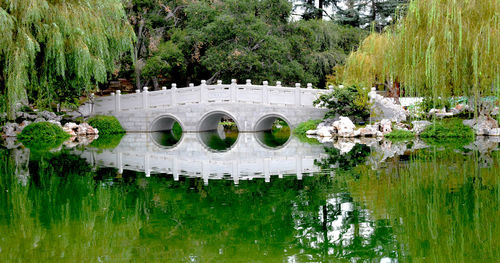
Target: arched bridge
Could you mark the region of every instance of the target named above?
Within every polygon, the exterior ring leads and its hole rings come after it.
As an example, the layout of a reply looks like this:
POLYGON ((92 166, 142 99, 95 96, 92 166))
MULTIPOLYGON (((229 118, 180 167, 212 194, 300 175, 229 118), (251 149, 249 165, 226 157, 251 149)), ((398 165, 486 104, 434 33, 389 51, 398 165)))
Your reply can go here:
POLYGON ((204 80, 199 87, 192 84, 185 88, 177 88, 175 84, 169 89, 163 86, 162 90, 149 92, 146 87, 142 92, 138 90, 132 94, 122 94, 118 91, 110 96, 96 98, 92 107, 92 114, 115 115, 127 131, 161 131, 170 130, 175 122, 179 123, 185 132, 194 132, 215 130, 222 117, 226 117, 235 121, 240 131, 247 132, 269 130, 275 120, 279 118, 284 120, 293 128, 299 123, 311 119, 322 119, 327 110, 314 107, 313 102, 324 90, 312 89, 312 85, 308 83, 307 88, 301 88, 299 83, 294 87, 282 87, 279 81, 276 86, 269 86, 266 81, 261 85, 253 85, 249 79, 242 85, 238 85, 234 79, 231 84, 224 84, 220 81, 215 85, 207 85, 204 80))

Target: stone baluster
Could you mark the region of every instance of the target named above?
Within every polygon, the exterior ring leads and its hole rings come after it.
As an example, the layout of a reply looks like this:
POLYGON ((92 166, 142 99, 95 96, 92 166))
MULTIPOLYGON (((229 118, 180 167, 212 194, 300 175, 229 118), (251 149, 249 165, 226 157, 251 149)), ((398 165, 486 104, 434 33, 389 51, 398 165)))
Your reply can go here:
POLYGON ((276 87, 282 87, 282 85, 281 81, 277 81, 276 83, 276 87))
POLYGON ((231 95, 230 100, 232 102, 237 102, 237 84, 236 79, 232 79, 231 82, 230 91, 231 95))
POLYGON ((307 89, 312 89, 312 83, 307 83, 307 89))
POLYGON ((194 83, 189 83, 189 88, 193 88, 194 87, 194 83))
POLYGON ((208 91, 206 83, 206 80, 201 80, 200 93, 200 103, 207 103, 208 101, 208 91))
POLYGON ((177 87, 176 83, 172 83, 171 90, 171 104, 174 105, 177 103, 176 100, 177 87))
POLYGON ((263 81, 262 92, 262 101, 264 105, 269 105, 269 96, 268 81, 263 81))
POLYGON ((146 177, 150 177, 150 158, 149 154, 145 154, 144 159, 144 163, 145 175, 146 177))
POLYGON ((119 90, 116 91, 115 100, 115 112, 119 112, 121 109, 121 91, 119 90))
POLYGON ((167 87, 166 86, 162 86, 162 91, 168 90, 167 89, 167 87))
POLYGON ((298 180, 302 180, 302 156, 297 156, 296 159, 296 172, 297 178, 298 180))
POLYGON ((300 106, 301 106, 301 92, 300 87, 301 89, 301 85, 300 83, 296 83, 295 86, 295 105, 300 106))
POLYGON ((123 161, 122 154, 123 153, 119 152, 117 154, 117 161, 116 159, 118 169, 118 173, 123 174, 123 161))
POLYGON ((217 85, 222 85, 222 80, 217 80, 217 85))
MULTIPOLYGON (((116 96, 115 92, 111 92, 110 95, 111 95, 113 104, 117 105, 116 104, 116 96)), ((109 110, 110 112, 114 110, 109 110)))
POLYGON ((143 90, 143 108, 145 109, 149 108, 148 96, 149 94, 148 95, 149 91, 148 93, 148 87, 144 87, 143 90))
POLYGON ((251 84, 252 86, 251 79, 247 79, 246 81, 246 85, 250 86, 251 84))

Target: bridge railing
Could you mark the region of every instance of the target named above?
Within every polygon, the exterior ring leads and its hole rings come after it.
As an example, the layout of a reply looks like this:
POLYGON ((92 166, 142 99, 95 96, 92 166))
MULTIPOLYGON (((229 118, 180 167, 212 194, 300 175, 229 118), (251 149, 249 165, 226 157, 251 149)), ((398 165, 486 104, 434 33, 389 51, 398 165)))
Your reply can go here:
POLYGON ((324 90, 312 89, 311 83, 307 84, 307 88, 302 88, 298 82, 294 87, 282 87, 280 82, 276 82, 276 86, 269 86, 267 81, 264 81, 262 85, 253 85, 249 79, 245 84, 238 84, 233 79, 231 84, 223 84, 219 80, 216 85, 207 85, 205 80, 198 87, 191 84, 185 88, 177 88, 176 84, 172 84, 171 90, 164 87, 158 91, 148 91, 148 87, 144 87, 143 91, 136 90, 136 93, 128 94, 122 94, 119 90, 109 96, 96 98, 94 101, 93 113, 105 113, 146 109, 164 108, 181 105, 215 103, 234 102, 251 104, 274 105, 304 107, 313 107, 313 101, 317 99, 320 95, 328 90, 324 90))

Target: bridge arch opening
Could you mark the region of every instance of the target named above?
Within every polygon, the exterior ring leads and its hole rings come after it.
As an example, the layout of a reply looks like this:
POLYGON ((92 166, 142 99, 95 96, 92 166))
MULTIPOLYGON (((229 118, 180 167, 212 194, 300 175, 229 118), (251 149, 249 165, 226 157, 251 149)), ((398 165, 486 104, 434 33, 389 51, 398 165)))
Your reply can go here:
POLYGON ((179 120, 175 116, 169 115, 164 115, 155 119, 152 123, 150 129, 151 133, 150 136, 154 143, 163 148, 172 148, 179 144, 183 137, 183 128, 179 120))
POLYGON ((238 124, 235 118, 230 114, 224 111, 214 111, 206 114, 202 117, 199 123, 198 128, 200 141, 211 151, 222 152, 230 150, 236 142, 238 138, 239 131, 238 130, 238 124))
POLYGON ((291 137, 291 131, 290 122, 283 116, 279 114, 270 114, 264 116, 257 121, 254 127, 254 131, 256 131, 255 136, 258 142, 263 146, 267 148, 277 149, 285 146, 289 141, 291 137))

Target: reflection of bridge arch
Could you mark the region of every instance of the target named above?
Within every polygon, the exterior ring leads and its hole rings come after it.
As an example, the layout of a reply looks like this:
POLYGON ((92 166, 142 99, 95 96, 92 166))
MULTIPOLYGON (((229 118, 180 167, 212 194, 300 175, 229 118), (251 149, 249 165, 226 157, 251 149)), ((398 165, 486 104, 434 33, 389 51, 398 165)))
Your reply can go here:
POLYGON ((233 148, 229 152, 214 153, 206 149, 198 139, 196 134, 186 133, 181 143, 174 148, 166 150, 153 143, 147 133, 132 133, 124 136, 119 146, 111 150, 99 150, 88 148, 79 154, 93 164, 103 167, 115 167, 120 171, 129 170, 145 172, 147 177, 153 173, 163 173, 172 174, 176 180, 181 176, 201 177, 206 181, 214 179, 231 179, 237 183, 241 180, 250 180, 258 178, 262 178, 269 182, 271 175, 283 176, 288 175, 294 175, 300 179, 303 174, 309 174, 320 170, 314 164, 314 160, 324 157, 323 145, 309 145, 294 138, 284 147, 277 150, 273 150, 262 147, 256 140, 253 134, 241 133, 240 137, 233 148))

